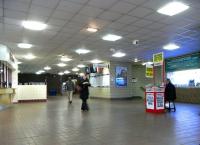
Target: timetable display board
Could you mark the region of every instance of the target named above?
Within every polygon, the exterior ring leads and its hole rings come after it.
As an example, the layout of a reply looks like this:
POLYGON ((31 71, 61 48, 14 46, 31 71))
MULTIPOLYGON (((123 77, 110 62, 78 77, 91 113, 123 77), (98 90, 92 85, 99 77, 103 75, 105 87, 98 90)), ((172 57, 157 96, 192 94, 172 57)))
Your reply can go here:
POLYGON ((181 57, 171 59, 167 59, 165 62, 166 72, 171 72, 183 70, 193 69, 200 68, 200 53, 196 53, 194 54, 188 55, 181 57))

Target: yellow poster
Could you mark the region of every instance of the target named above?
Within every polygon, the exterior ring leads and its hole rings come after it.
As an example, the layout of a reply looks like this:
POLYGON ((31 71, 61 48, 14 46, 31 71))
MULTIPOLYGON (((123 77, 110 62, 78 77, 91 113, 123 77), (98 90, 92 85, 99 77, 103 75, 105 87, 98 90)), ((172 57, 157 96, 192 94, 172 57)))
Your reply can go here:
POLYGON ((153 54, 153 60, 154 66, 157 66, 162 65, 164 58, 163 52, 155 54, 153 54))
POLYGON ((153 78, 153 66, 149 65, 146 65, 146 77, 149 78, 153 78))

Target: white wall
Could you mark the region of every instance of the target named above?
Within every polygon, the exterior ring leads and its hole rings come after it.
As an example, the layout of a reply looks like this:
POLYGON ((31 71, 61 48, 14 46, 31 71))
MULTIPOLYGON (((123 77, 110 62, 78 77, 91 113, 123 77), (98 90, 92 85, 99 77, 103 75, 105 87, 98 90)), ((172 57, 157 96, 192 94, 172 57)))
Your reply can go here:
POLYGON ((123 62, 119 62, 111 61, 110 64, 110 90, 111 98, 128 98, 133 96, 133 91, 131 79, 132 79, 132 64, 130 63, 123 62), (116 66, 118 66, 127 67, 128 71, 127 69, 127 76, 128 80, 127 87, 117 87, 115 84, 115 72, 116 66))

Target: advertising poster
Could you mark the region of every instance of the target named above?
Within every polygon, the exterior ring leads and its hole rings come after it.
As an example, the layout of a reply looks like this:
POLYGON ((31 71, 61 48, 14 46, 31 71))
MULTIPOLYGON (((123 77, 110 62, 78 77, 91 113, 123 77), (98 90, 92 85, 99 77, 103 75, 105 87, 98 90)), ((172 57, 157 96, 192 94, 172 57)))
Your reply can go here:
POLYGON ((158 66, 162 65, 163 61, 163 52, 155 54, 153 54, 153 60, 154 66, 158 66))
POLYGON ((146 96, 146 108, 149 109, 154 109, 154 94, 152 93, 147 93, 146 96))
POLYGON ((117 66, 116 69, 116 74, 115 83, 117 87, 126 87, 127 85, 127 67, 125 67, 117 66))
POLYGON ((156 98, 156 109, 159 110, 160 109, 164 109, 164 93, 157 93, 156 98))
POLYGON ((146 65, 146 73, 145 73, 147 78, 153 78, 153 66, 151 65, 146 65))

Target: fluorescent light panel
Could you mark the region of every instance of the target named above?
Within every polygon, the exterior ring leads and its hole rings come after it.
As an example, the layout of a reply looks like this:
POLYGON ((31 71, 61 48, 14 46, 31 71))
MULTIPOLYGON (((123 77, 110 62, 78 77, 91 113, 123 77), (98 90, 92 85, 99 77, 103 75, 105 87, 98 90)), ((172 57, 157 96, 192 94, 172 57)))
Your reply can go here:
POLYGON ((180 48, 178 45, 171 43, 169 44, 168 44, 164 46, 163 45, 163 49, 168 50, 175 50, 180 48))
POLYGON ((101 63, 103 61, 96 59, 92 60, 91 59, 91 63, 98 64, 96 63, 101 63))
POLYGON ((86 49, 77 49, 75 52, 79 54, 86 54, 90 52, 90 50, 86 49))
POLYGON ((82 68, 86 67, 84 66, 86 65, 80 64, 78 65, 77 66, 77 67, 82 68))
POLYGON ((73 59, 66 57, 61 57, 61 61, 68 62, 66 61, 71 61, 73 59))
POLYGON ((19 43, 16 45, 20 48, 26 49, 30 49, 33 45, 32 44, 24 43, 19 43))
POLYGON ((78 68, 74 68, 73 67, 72 71, 76 72, 80 70, 78 68))
POLYGON ((59 72, 59 73, 57 74, 61 76, 65 74, 63 72, 59 72))
POLYGON ((67 70, 64 71, 65 74, 69 74, 71 72, 67 70))
POLYGON ((176 1, 172 1, 174 2, 171 2, 165 5, 156 11, 159 13, 170 16, 173 16, 186 10, 190 7, 189 6, 181 2, 176 1))
POLYGON ((65 67, 67 65, 64 63, 58 63, 57 66, 61 67, 65 67))
POLYGON ((108 41, 116 41, 122 38, 122 36, 115 35, 111 34, 108 34, 104 36, 103 35, 102 39, 108 41))
POLYGON ((98 29, 89 27, 88 29, 87 27, 87 31, 90 32, 94 33, 98 31, 98 29))
POLYGON ((47 66, 43 68, 45 69, 43 70, 51 70, 51 67, 47 66))
POLYGON ((127 54, 121 52, 117 52, 112 55, 114 57, 123 57, 127 54))
POLYGON ((37 57, 30 53, 24 56, 24 58, 28 60, 35 59, 37 57))
POLYGON ((30 30, 40 31, 46 29, 47 28, 47 24, 37 21, 23 21, 22 24, 23 27, 30 30))

